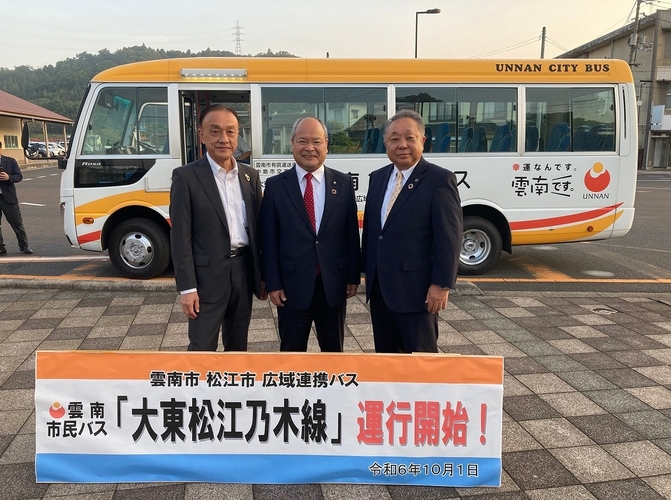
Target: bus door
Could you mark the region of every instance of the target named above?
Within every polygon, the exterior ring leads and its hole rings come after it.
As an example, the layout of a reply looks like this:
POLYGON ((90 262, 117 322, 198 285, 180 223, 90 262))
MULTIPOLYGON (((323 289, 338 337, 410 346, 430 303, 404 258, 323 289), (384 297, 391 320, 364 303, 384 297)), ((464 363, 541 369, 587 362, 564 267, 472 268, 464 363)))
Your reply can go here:
MULTIPOLYGON (((181 107, 182 139, 182 159, 184 164, 190 163, 204 156, 206 152, 198 137, 198 123, 201 112, 208 106, 214 104, 221 104, 235 110, 239 120, 239 135, 238 142, 246 144, 251 148, 253 143, 250 107, 250 92, 248 88, 234 89, 182 90, 180 94, 181 107)), ((249 158, 245 163, 252 163, 249 158)))

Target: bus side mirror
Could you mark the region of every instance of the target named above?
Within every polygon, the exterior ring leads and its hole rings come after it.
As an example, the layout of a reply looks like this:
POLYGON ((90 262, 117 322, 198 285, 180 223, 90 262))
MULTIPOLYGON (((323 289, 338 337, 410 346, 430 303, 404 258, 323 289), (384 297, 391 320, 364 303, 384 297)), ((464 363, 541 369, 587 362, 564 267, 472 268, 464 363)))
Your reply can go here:
POLYGON ((24 122, 23 124, 21 138, 21 143, 23 150, 27 150, 29 146, 29 131, 28 122, 24 122))

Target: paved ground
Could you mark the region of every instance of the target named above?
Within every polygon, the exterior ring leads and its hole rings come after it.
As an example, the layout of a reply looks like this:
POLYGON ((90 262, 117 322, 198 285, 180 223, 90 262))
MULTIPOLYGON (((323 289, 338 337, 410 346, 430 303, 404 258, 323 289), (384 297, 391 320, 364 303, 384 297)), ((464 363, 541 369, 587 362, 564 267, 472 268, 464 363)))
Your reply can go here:
MULTIPOLYGON (((671 293, 657 295, 514 293, 479 294, 477 289, 464 282, 451 297, 449 308, 441 315, 439 344, 446 353, 505 355, 502 488, 466 489, 391 486, 307 485, 118 484, 86 485, 36 484, 34 472, 34 354, 36 349, 183 350, 187 344, 185 323, 170 282, 88 282, 0 280, 0 499, 74 498, 79 499, 293 499, 393 499, 432 500, 453 498, 478 499, 615 499, 638 500, 671 498, 671 293)), ((350 301, 347 319, 346 351, 370 352, 373 344, 369 315, 361 295, 350 301)), ((273 351, 279 349, 273 310, 268 303, 256 301, 250 334, 250 351, 273 351)))

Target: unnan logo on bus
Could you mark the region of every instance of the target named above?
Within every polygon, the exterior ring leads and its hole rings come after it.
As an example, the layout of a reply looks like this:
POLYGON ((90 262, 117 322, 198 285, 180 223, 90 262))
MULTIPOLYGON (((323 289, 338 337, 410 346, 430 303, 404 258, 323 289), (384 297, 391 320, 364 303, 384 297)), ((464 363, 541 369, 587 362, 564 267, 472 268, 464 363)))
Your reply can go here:
POLYGON ((608 171, 601 162, 596 162, 589 171, 588 170, 584 177, 584 183, 586 188, 590 191, 596 193, 601 192, 609 186, 611 179, 611 177, 608 171))

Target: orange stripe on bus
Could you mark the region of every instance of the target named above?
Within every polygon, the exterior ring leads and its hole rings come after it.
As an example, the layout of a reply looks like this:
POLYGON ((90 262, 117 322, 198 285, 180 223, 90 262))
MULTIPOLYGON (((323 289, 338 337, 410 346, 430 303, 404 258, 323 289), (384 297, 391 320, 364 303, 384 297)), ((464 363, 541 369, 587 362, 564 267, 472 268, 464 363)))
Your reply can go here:
POLYGON ((99 230, 93 232, 78 236, 78 241, 79 245, 99 240, 101 237, 101 231, 99 230))
POLYGON ((256 373, 256 381, 261 381, 265 372, 325 372, 331 375, 343 375, 346 382, 349 367, 356 366, 356 380, 362 382, 393 382, 424 383, 501 384, 503 380, 503 357, 448 355, 444 354, 432 355, 421 354, 413 355, 413 363, 408 363, 408 355, 379 354, 277 353, 217 353, 201 352, 163 353, 159 352, 49 351, 38 351, 36 366, 36 379, 145 380, 149 383, 151 371, 187 373, 191 371, 200 373, 200 380, 204 380, 208 371, 235 373, 256 373), (444 363, 447 357, 454 357, 459 369, 446 370, 444 363), (360 359, 346 360, 347 357, 360 359))
POLYGON ((609 212, 616 210, 622 203, 617 204, 597 209, 570 215, 516 222, 511 222, 510 225, 511 230, 521 230, 546 228, 550 226, 555 226, 569 224, 573 224, 600 217, 609 212))

